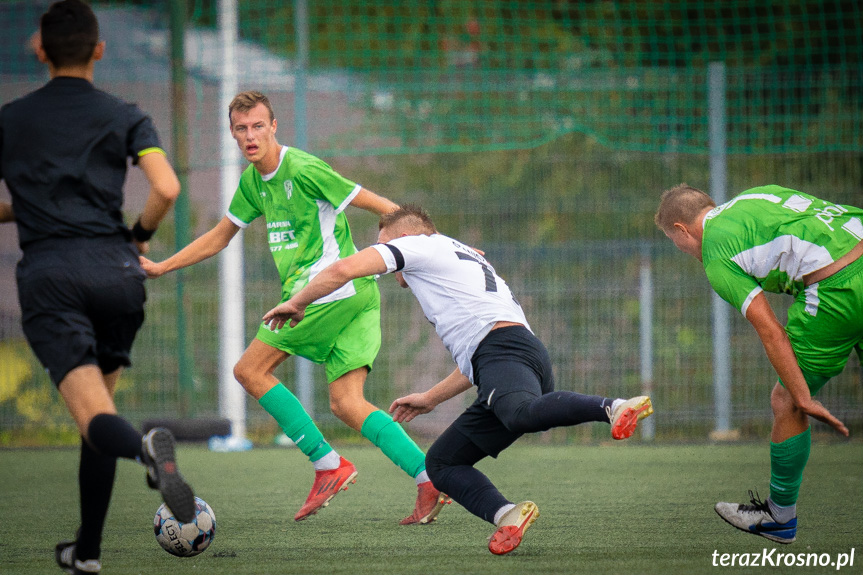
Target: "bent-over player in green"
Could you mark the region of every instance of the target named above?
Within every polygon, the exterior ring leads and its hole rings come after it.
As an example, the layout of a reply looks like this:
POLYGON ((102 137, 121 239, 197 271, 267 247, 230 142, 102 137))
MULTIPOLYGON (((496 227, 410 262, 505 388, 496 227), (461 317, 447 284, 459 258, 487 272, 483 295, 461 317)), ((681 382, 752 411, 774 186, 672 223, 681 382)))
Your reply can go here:
POLYGON ((718 208, 708 195, 683 183, 663 193, 655 222, 680 250, 699 259, 715 292, 738 309, 752 323, 779 378, 770 396, 774 419, 772 432, 770 496, 764 503, 750 493, 750 504, 719 502, 714 509, 726 522, 742 530, 781 543, 792 543, 796 539, 797 517, 796 503, 811 444, 809 416, 817 418, 847 436, 847 427, 812 397, 833 377, 842 371, 854 347, 860 355, 863 342, 863 227, 863 209, 832 203, 798 191, 774 185, 750 188, 718 208), (785 328, 778 321, 763 291, 793 295, 785 328))
MULTIPOLYGON (((347 425, 360 432, 417 482, 419 492, 415 509, 401 524, 427 523, 435 519, 447 498, 433 487, 425 470, 425 455, 397 422, 364 398, 363 386, 381 345, 379 292, 374 278, 359 278, 309 307, 308 320, 301 329, 288 329, 272 332, 263 325, 234 368, 234 376, 274 419, 315 466, 315 480, 307 500, 294 518, 298 521, 313 515, 356 479, 357 471, 354 465, 333 450, 294 394, 275 378, 273 371, 290 355, 297 355, 326 366, 332 412, 347 425)), ((297 149, 279 145, 275 137, 277 125, 269 100, 262 93, 250 91, 238 94, 229 106, 232 134, 250 165, 244 172, 226 215, 215 227, 163 262, 155 263, 142 257, 142 266, 151 279, 204 260, 224 249, 237 232, 263 214, 267 223, 268 242, 282 281, 282 302, 287 300, 330 264, 357 252, 344 211, 349 204, 379 215, 398 209, 397 205, 342 177, 320 159, 297 149)))

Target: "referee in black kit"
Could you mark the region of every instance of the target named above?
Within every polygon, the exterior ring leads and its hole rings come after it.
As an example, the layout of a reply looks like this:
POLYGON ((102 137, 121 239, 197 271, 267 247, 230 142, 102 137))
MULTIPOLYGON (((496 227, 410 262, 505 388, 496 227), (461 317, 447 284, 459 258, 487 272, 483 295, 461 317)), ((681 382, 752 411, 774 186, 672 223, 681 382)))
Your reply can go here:
POLYGON ((82 435, 79 475, 81 523, 75 540, 58 544, 54 555, 59 566, 69 573, 99 573, 102 532, 112 492, 117 457, 141 461, 147 468, 147 483, 158 490, 179 521, 191 521, 195 514, 194 494, 176 468, 173 436, 165 429, 152 429, 145 437, 118 414, 112 396, 122 368, 129 365, 130 348, 144 317, 145 277, 137 257, 148 250, 148 241, 179 195, 180 184, 162 149, 152 120, 135 106, 96 89, 92 84, 95 62, 102 58, 106 45, 99 41, 98 21, 89 6, 79 0, 56 1, 41 18, 39 35, 33 42, 39 60, 48 66, 51 79, 45 86, 0 108, 0 175, 10 190, 12 203, 0 203, 0 222, 16 222, 23 256, 16 269, 24 335, 63 398, 82 435), (143 212, 130 231, 123 219, 123 187, 129 158, 142 169, 151 187, 143 212))

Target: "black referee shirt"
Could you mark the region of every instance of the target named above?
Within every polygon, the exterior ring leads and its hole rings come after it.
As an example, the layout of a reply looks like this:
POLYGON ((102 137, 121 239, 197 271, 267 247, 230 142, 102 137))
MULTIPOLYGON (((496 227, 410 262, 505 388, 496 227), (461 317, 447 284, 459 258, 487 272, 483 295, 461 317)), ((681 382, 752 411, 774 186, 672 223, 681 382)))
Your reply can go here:
POLYGON ((22 250, 43 239, 92 238, 129 233, 122 214, 124 184, 129 156, 136 162, 141 152, 153 148, 160 148, 159 138, 151 119, 136 106, 97 89, 86 79, 58 76, 41 88, 0 108, 0 179, 4 179, 10 191, 22 250))

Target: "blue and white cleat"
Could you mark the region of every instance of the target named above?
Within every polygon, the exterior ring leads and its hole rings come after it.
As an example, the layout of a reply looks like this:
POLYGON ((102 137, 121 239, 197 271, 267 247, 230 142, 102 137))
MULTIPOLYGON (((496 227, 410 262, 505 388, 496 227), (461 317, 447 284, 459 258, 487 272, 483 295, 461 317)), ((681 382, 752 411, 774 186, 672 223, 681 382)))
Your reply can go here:
POLYGON ((750 504, 743 504, 720 502, 715 505, 715 510, 720 517, 731 525, 745 532, 761 536, 781 544, 790 544, 796 540, 797 522, 796 517, 785 523, 777 523, 770 512, 767 501, 763 502, 749 490, 750 504))

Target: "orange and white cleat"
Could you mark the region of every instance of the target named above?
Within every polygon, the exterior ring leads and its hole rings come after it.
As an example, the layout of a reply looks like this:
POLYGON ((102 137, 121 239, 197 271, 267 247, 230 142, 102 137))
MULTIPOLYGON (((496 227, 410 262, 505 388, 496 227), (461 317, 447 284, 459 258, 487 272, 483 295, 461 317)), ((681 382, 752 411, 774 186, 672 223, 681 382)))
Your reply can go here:
POLYGON ((330 470, 316 471, 314 482, 307 500, 295 516, 295 521, 301 521, 318 512, 321 508, 326 507, 339 491, 347 490, 348 484, 356 483, 357 471, 355 465, 341 456, 339 468, 330 470))
POLYGON ((498 528, 492 535, 489 541, 489 549, 492 554, 501 555, 511 552, 519 546, 527 529, 534 523, 539 516, 539 510, 535 503, 528 501, 517 503, 514 508, 503 515, 498 524, 498 528))
POLYGON ((413 514, 401 520, 399 525, 427 524, 432 523, 437 517, 444 505, 452 503, 452 500, 446 495, 442 493, 434 487, 431 481, 426 481, 418 485, 418 493, 413 514))
POLYGON ((653 410, 651 399, 647 396, 638 396, 625 401, 616 408, 610 418, 612 437, 616 440, 621 440, 631 437, 637 426, 638 421, 652 414, 653 410))

